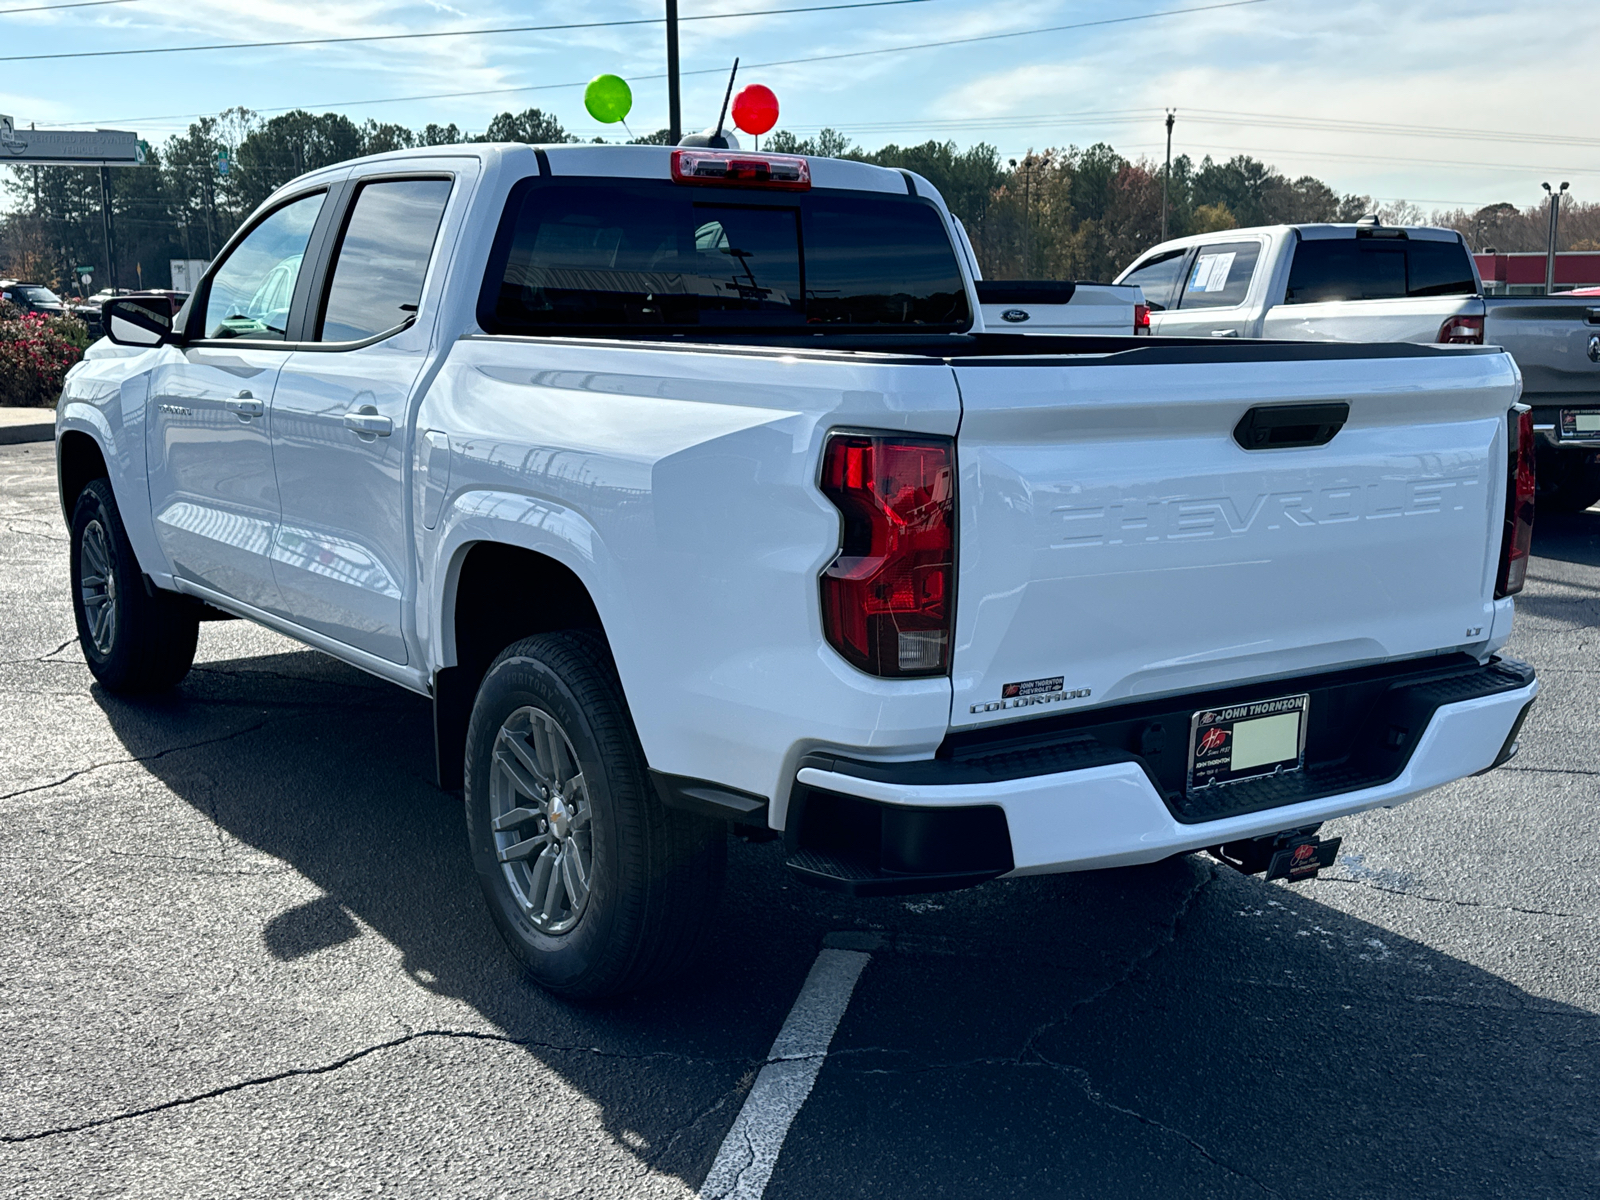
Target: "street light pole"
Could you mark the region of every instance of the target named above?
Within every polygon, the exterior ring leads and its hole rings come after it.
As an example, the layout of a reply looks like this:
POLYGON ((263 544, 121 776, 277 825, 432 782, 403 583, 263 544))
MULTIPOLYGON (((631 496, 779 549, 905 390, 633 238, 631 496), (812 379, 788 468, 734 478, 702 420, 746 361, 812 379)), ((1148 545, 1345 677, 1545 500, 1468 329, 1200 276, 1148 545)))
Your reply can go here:
POLYGON ((1166 134, 1166 161, 1163 178, 1161 225, 1161 242, 1167 240, 1168 218, 1168 194, 1170 177, 1172 136, 1175 119, 1175 110, 1168 109, 1165 120, 1166 134))
POLYGON ((677 0, 666 0, 667 67, 669 102, 669 140, 672 145, 677 145, 682 135, 679 73, 678 14, 677 0))
POLYGON ((1550 209, 1548 221, 1547 261, 1546 284, 1546 295, 1554 294, 1554 286, 1555 262, 1560 203, 1562 195, 1568 190, 1569 182, 1562 182, 1558 190, 1552 189, 1550 183, 1546 182, 1541 185, 1550 197, 1550 209))

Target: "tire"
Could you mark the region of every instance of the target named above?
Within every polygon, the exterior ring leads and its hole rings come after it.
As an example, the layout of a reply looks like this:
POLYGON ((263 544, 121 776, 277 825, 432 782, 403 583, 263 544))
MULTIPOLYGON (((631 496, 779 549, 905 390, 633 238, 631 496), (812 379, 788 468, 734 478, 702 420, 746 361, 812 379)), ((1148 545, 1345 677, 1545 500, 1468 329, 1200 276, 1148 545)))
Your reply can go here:
POLYGON ((726 824, 662 806, 654 791, 605 641, 584 631, 532 636, 508 647, 492 663, 478 691, 468 729, 465 780, 467 828, 474 865, 494 919, 511 952, 534 981, 556 995, 577 999, 606 998, 662 984, 689 964, 698 949, 720 895, 726 864, 726 824))
POLYGON ((78 638, 89 668, 98 682, 109 691, 119 693, 155 692, 172 688, 188 673, 196 652, 199 606, 180 596, 148 588, 130 543, 108 480, 98 478, 85 485, 75 505, 71 529, 71 590, 78 638))

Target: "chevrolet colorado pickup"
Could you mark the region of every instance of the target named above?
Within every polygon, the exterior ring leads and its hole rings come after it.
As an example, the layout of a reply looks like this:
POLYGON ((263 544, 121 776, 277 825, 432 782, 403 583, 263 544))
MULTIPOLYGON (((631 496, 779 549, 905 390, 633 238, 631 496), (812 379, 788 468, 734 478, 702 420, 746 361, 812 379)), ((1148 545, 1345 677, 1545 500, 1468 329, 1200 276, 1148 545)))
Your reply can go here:
POLYGON ((107 335, 134 353, 86 360, 71 371, 57 414, 60 496, 71 531, 71 592, 82 649, 101 686, 125 693, 173 686, 190 668, 202 616, 244 616, 432 700, 440 785, 464 790, 469 843, 492 917, 531 977, 559 994, 596 997, 642 986, 685 963, 717 902, 730 826, 785 840, 789 868, 806 881, 856 894, 937 891, 1006 876, 1138 864, 1205 848, 1243 869, 1299 879, 1333 855, 1315 831, 1328 818, 1398 803, 1508 759, 1538 686, 1531 668, 1503 657, 1531 538, 1531 434, 1512 360, 1494 349, 973 334, 978 297, 944 204, 925 179, 854 162, 685 148, 477 145, 384 154, 317 171, 288 183, 239 229, 181 311, 135 297, 107 302, 107 335))
POLYGON ((1118 277, 1119 284, 1141 284, 1149 304, 1151 332, 1162 334, 1372 342, 1383 341, 1501 346, 1512 355, 1524 380, 1523 402, 1533 408, 1539 503, 1554 511, 1579 511, 1600 500, 1600 304, 1579 296, 1487 297, 1470 250, 1458 232, 1445 228, 1384 226, 1369 216, 1356 224, 1281 226, 1230 230, 1166 242, 1146 252, 1118 277))

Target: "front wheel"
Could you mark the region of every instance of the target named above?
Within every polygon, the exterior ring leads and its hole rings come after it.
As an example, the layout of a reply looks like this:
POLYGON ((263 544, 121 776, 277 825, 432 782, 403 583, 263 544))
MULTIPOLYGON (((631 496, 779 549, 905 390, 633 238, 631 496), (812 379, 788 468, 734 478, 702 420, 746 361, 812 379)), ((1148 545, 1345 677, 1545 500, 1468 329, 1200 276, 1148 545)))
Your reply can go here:
POLYGON ((108 691, 126 693, 158 691, 173 687, 190 671, 197 645, 199 607, 183 597, 159 591, 148 591, 108 482, 99 478, 85 485, 76 502, 71 529, 71 591, 79 641, 91 673, 108 691))
POLYGON ((532 979, 554 993, 575 998, 601 998, 661 983, 687 964, 698 946, 721 891, 727 838, 723 823, 663 807, 653 792, 610 656, 602 639, 585 631, 538 635, 513 644, 493 662, 479 690, 468 728, 466 773, 467 826, 475 867, 495 922, 512 952, 532 979))

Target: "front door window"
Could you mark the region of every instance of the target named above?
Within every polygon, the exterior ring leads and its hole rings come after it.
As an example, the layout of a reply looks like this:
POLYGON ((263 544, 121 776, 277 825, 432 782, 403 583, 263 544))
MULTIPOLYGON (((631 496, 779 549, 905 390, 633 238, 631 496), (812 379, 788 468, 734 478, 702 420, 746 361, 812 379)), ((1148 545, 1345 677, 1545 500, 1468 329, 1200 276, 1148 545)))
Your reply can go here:
POLYGON ((289 203, 265 218, 229 255, 211 280, 202 337, 209 339, 285 340, 294 290, 310 237, 326 193, 317 193, 289 203))

